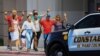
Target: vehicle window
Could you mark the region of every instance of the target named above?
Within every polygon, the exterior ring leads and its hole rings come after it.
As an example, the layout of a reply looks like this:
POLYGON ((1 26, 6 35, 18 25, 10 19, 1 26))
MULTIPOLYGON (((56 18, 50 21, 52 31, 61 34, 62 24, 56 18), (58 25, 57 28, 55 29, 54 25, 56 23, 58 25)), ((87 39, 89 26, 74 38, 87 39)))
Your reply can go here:
POLYGON ((89 28, 100 27, 100 15, 91 15, 93 16, 89 16, 81 21, 77 24, 75 26, 76 29, 87 28, 89 28))

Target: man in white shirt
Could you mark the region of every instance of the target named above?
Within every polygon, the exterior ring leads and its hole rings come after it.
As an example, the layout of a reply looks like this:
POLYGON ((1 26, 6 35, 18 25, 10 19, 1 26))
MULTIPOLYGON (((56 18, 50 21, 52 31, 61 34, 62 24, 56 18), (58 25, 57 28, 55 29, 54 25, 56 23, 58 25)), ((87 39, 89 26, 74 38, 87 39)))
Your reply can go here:
MULTIPOLYGON (((48 9, 47 12, 43 13, 42 15, 38 15, 38 11, 37 10, 33 10, 32 22, 33 21, 35 28, 35 31, 37 33, 37 36, 35 36, 33 35, 33 38, 34 38, 34 46, 33 48, 35 51, 38 51, 37 47, 38 47, 39 39, 41 34, 41 25, 40 25, 40 20, 41 20, 41 18, 43 18, 45 16, 50 13, 49 12, 50 10, 48 9)), ((33 34, 34 34, 34 33, 33 34)))
POLYGON ((36 37, 33 32, 34 44, 33 50, 34 49, 36 51, 38 51, 37 46, 38 48, 39 39, 41 34, 41 30, 40 27, 41 29, 40 24, 40 20, 42 17, 43 16, 38 16, 38 12, 35 10, 34 9, 33 16, 32 17, 35 28, 35 33, 36 31, 37 35, 36 37))

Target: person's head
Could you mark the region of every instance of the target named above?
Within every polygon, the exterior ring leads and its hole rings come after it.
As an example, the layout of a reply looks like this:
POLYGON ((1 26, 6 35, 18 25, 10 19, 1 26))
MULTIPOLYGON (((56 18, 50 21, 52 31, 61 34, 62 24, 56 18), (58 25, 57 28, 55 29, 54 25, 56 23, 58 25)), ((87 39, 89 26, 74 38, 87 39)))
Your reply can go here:
POLYGON ((33 13, 39 12, 37 10, 33 10, 33 13))
POLYGON ((38 15, 38 11, 37 10, 33 10, 33 15, 35 20, 36 19, 37 21, 38 15))
POLYGON ((47 15, 46 18, 46 20, 50 20, 50 15, 47 15))
POLYGON ((13 9, 12 11, 12 15, 17 15, 17 10, 13 9))
POLYGON ((38 15, 38 11, 37 10, 33 10, 33 16, 38 15))
POLYGON ((27 17, 27 21, 30 22, 31 22, 31 16, 29 14, 27 17))
POLYGON ((61 20, 60 15, 56 15, 55 19, 56 21, 60 21, 61 20))

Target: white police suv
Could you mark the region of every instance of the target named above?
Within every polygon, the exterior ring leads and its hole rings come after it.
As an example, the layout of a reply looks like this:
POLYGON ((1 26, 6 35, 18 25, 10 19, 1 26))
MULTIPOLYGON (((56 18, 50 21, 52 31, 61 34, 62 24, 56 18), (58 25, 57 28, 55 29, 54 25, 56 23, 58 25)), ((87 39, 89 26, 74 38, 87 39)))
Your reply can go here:
POLYGON ((87 15, 73 25, 68 24, 67 27, 67 29, 56 32, 54 32, 50 33, 49 37, 46 39, 45 43, 46 43, 45 47, 45 51, 47 56, 100 56, 100 13, 94 13, 87 15))

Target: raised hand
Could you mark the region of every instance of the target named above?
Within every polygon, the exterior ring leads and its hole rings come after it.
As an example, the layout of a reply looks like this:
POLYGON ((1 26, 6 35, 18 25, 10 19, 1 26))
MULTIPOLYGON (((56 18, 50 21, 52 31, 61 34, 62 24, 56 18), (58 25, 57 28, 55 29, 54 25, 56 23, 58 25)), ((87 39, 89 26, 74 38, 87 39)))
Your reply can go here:
POLYGON ((24 13, 26 12, 22 11, 22 15, 26 14, 24 13))
POLYGON ((64 17, 67 17, 67 13, 64 12, 64 17))
POLYGON ((67 20, 67 13, 64 12, 64 20, 68 21, 67 20))
POLYGON ((6 16, 8 12, 6 11, 4 13, 6 16))
POLYGON ((52 10, 49 8, 48 7, 47 12, 50 12, 52 10))

